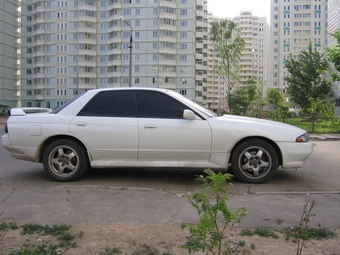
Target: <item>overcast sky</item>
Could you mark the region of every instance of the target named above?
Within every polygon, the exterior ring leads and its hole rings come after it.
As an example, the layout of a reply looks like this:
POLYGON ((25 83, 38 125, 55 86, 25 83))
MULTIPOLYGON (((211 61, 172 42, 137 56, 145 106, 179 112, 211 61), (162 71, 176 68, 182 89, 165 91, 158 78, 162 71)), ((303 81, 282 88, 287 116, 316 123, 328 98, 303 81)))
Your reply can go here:
POLYGON ((253 15, 261 17, 267 17, 267 22, 269 22, 270 14, 270 6, 271 0, 208 0, 208 11, 213 12, 214 16, 222 18, 228 18, 236 16, 240 16, 239 15, 241 11, 245 11, 251 10, 253 15))

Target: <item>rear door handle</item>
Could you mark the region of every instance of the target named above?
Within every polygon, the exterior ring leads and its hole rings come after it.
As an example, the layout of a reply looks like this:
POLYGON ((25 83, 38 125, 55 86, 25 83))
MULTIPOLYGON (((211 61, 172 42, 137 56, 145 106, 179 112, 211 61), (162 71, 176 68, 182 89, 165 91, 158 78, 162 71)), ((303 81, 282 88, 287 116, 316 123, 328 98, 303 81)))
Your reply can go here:
POLYGON ((156 125, 148 124, 146 125, 144 125, 144 129, 148 130, 157 129, 157 126, 156 125))
POLYGON ((77 126, 84 126, 88 125, 84 122, 78 122, 74 124, 77 126))

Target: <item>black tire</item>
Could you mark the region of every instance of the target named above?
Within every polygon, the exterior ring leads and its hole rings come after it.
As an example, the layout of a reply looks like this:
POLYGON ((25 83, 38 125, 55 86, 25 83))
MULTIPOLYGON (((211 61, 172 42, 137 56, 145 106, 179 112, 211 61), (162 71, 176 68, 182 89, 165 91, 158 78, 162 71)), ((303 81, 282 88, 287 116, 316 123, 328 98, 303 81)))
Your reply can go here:
POLYGON ((248 183, 263 183, 271 179, 275 174, 277 170, 278 166, 278 156, 276 151, 270 144, 265 141, 258 139, 251 139, 243 142, 236 147, 232 154, 231 159, 232 168, 235 175, 240 181, 248 183))
POLYGON ((53 142, 47 147, 43 155, 43 162, 44 168, 46 172, 53 180, 58 181, 74 181, 78 179, 83 176, 89 167, 89 163, 87 155, 85 151, 82 146, 78 143, 68 139, 62 139, 53 142))

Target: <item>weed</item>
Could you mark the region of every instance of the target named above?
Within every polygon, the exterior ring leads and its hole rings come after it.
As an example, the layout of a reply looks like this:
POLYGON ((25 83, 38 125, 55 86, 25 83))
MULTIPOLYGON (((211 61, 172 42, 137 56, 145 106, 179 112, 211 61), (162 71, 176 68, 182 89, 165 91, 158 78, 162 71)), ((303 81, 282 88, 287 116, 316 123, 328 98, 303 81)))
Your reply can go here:
POLYGON ((238 243, 239 246, 244 247, 246 242, 243 240, 239 240, 238 243))
POLYGON ((258 235, 262 237, 267 237, 265 238, 271 237, 275 239, 279 239, 278 233, 277 235, 274 231, 273 231, 266 228, 262 229, 263 228, 257 228, 253 230, 247 229, 243 229, 240 234, 242 236, 249 236, 258 235))
POLYGON ((46 235, 51 235, 58 236, 65 232, 69 230, 71 226, 62 224, 63 225, 46 225, 30 224, 26 224, 25 226, 24 224, 22 231, 22 235, 29 235, 33 234, 46 235))
POLYGON ((285 235, 288 241, 292 236, 297 244, 297 255, 301 255, 302 251, 305 246, 305 242, 311 239, 322 239, 336 236, 335 232, 326 229, 318 228, 309 228, 310 217, 316 216, 312 212, 312 210, 317 203, 313 200, 311 204, 307 203, 304 204, 303 211, 300 220, 299 225, 290 228, 286 228, 282 231, 285 235))
POLYGON ((100 252, 100 254, 98 255, 111 255, 118 254, 122 253, 122 251, 120 247, 118 247, 114 246, 113 248, 107 247, 106 247, 104 252, 100 252))
POLYGON ((69 232, 61 232, 59 236, 58 237, 59 240, 64 241, 70 241, 74 239, 75 238, 74 235, 69 232))
POLYGON ((11 222, 5 223, 7 222, 4 222, 0 223, 0 231, 7 230, 5 229, 9 229, 13 230, 18 229, 18 227, 16 223, 15 222, 11 222))
POLYGON ((313 239, 318 240, 333 238, 337 235, 334 231, 323 228, 309 228, 304 230, 303 233, 300 233, 300 230, 298 226, 294 226, 292 227, 285 228, 281 231, 285 236, 285 240, 287 241, 291 238, 295 239, 302 238, 305 240, 309 240, 313 239))
POLYGON ((190 255, 194 251, 202 250, 204 252, 206 251, 211 253, 220 255, 223 250, 222 244, 226 237, 226 231, 229 224, 233 225, 239 223, 246 214, 246 208, 241 208, 233 211, 228 208, 226 203, 228 199, 227 192, 228 189, 224 187, 227 180, 232 179, 232 175, 228 174, 216 173, 209 169, 204 170, 205 176, 201 175, 197 176, 196 181, 200 182, 204 188, 201 192, 194 193, 192 197, 187 196, 189 203, 197 210, 199 217, 200 215, 199 223, 196 225, 189 223, 183 223, 182 228, 188 227, 190 232, 190 236, 185 244, 180 248, 187 249, 190 255), (215 201, 215 205, 211 203, 211 197, 215 201))
POLYGON ((51 244, 48 246, 44 244, 42 245, 33 245, 28 242, 26 242, 20 250, 13 251, 9 252, 9 254, 7 255, 39 255, 43 254, 54 255, 61 255, 65 253, 68 249, 60 250, 58 250, 58 246, 56 245, 51 244))
POLYGON ((151 248, 151 247, 146 244, 143 244, 138 246, 139 249, 133 252, 132 255, 158 255, 158 250, 156 249, 151 248))

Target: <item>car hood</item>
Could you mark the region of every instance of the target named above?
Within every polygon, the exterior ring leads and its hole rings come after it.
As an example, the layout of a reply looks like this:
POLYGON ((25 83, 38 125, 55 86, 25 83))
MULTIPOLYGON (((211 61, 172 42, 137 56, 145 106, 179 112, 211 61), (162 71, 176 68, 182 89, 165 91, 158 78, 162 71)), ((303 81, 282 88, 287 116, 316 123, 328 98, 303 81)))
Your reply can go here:
POLYGON ((296 138, 308 132, 305 130, 292 125, 287 124, 269 120, 247 117, 232 115, 224 115, 216 118, 215 117, 217 125, 221 125, 221 128, 226 129, 231 132, 235 132, 235 135, 239 136, 243 133, 245 137, 248 136, 264 136, 274 141, 290 141, 295 142, 296 138))

